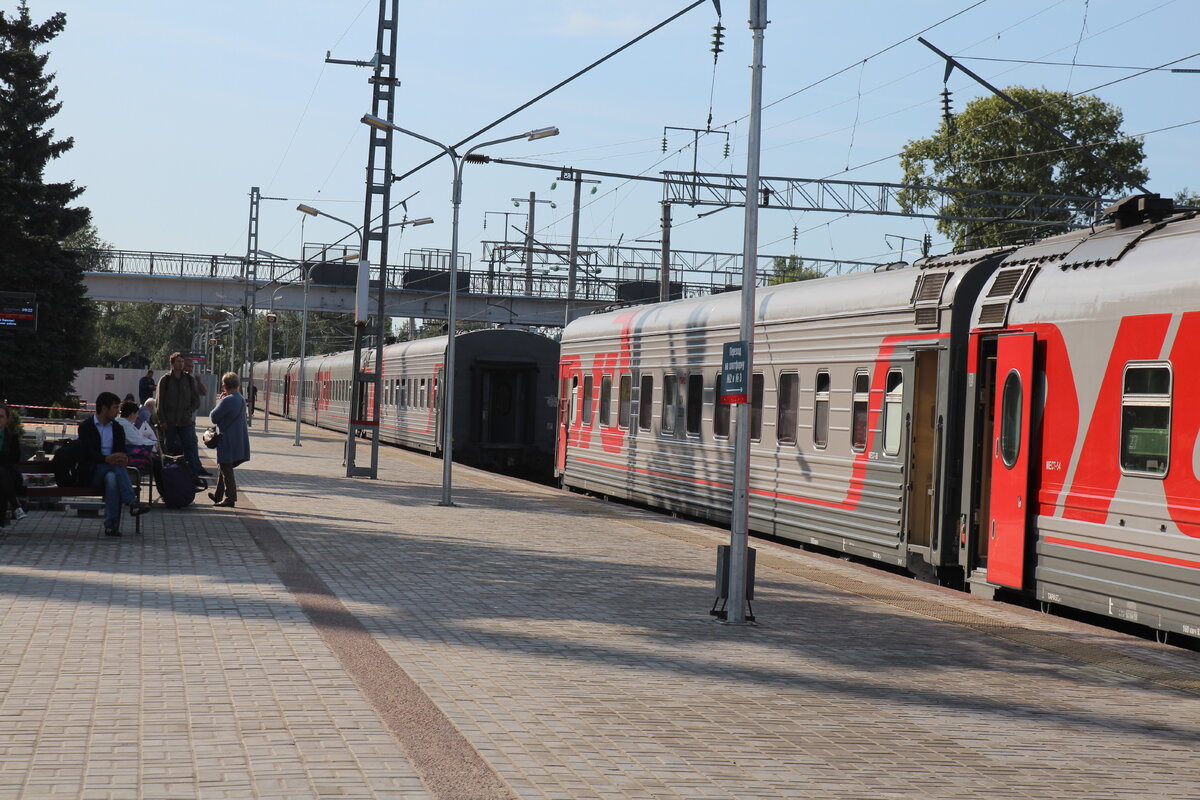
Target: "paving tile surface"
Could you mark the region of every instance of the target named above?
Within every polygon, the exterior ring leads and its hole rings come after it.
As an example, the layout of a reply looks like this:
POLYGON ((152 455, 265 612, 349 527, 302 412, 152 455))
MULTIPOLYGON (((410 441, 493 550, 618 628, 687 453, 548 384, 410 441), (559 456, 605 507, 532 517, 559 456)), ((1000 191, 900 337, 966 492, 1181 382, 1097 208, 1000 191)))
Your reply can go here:
POLYGON ((309 618, 247 526, 250 516, 266 520, 442 716, 427 729, 460 735, 497 778, 496 797, 545 798, 1100 798, 1200 798, 1200 693, 1180 690, 1181 677, 1200 674, 1197 654, 973 598, 806 553, 763 545, 755 606, 761 625, 731 628, 709 620, 718 530, 456 467, 454 508, 438 507, 440 462, 387 447, 381 451, 381 481, 346 480, 340 463, 343 438, 307 429, 302 449, 277 425, 271 434, 254 431, 254 460, 239 469, 239 482, 256 511, 204 509, 150 514, 142 539, 104 540, 97 520, 41 511, 0 537, 0 797, 449 797, 453 789, 430 790, 429 762, 405 748, 352 675, 355 657, 309 618), (1134 660, 1175 680, 1153 681, 1121 665, 1134 660), (955 624, 954 613, 995 626, 955 624))

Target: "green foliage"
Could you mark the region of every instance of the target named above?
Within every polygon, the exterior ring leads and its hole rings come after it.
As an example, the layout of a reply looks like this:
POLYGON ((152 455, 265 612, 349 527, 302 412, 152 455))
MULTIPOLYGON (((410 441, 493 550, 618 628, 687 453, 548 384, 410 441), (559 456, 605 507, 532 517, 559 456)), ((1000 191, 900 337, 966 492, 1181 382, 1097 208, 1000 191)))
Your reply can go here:
MULTIPOLYGON (((1141 140, 1124 138, 1119 130, 1124 117, 1120 109, 1089 95, 1074 96, 1041 88, 1011 87, 1004 91, 1051 125, 1113 165, 1109 168, 1092 160, 1079 148, 1070 148, 996 96, 973 100, 947 123, 944 119, 931 137, 908 142, 902 152, 903 182, 996 191, 1098 197, 1119 195, 1148 179, 1141 140)), ((1033 235, 1032 226, 999 221, 984 223, 955 221, 946 217, 979 217, 1006 216, 1005 212, 977 207, 968 197, 946 202, 936 227, 960 248, 1001 245, 1033 235)), ((934 193, 910 188, 898 197, 905 212, 936 208, 934 193)), ((985 202, 1013 207, 1006 215, 1013 219, 1029 217, 1020 207, 1025 197, 989 195, 985 202)), ((1065 230, 1065 223, 1037 229, 1038 235, 1065 230)))
POLYGON ((85 272, 92 271, 111 271, 111 257, 110 252, 113 248, 112 244, 101 238, 95 225, 90 222, 73 234, 65 237, 61 243, 63 247, 74 255, 79 265, 85 272))
POLYGON ((1185 187, 1174 195, 1175 206, 1182 207, 1200 208, 1200 194, 1196 194, 1191 192, 1188 187, 1185 187))
POLYGON ((66 394, 77 370, 84 364, 90 318, 82 272, 74 257, 62 249, 61 242, 87 225, 90 214, 86 208, 69 206, 84 190, 73 183, 45 183, 43 175, 48 162, 65 154, 73 145, 73 139, 56 140, 47 124, 60 110, 52 73, 46 73, 47 56, 35 52, 63 30, 67 18, 59 12, 43 23, 34 23, 23 0, 14 15, 0 10, 0 287, 7 291, 36 293, 38 302, 38 331, 7 331, 0 342, 0 397, 33 405, 46 405, 66 394))
POLYGON ((776 257, 773 261, 771 276, 768 280, 768 285, 774 285, 824 277, 817 269, 805 265, 802 259, 796 256, 788 257, 776 257))
POLYGON ((144 303, 125 303, 103 302, 94 304, 96 316, 93 337, 87 359, 87 366, 112 367, 126 355, 140 354, 148 358, 152 368, 158 371, 169 368, 167 358, 172 351, 187 351, 192 348, 197 316, 193 307, 144 303))

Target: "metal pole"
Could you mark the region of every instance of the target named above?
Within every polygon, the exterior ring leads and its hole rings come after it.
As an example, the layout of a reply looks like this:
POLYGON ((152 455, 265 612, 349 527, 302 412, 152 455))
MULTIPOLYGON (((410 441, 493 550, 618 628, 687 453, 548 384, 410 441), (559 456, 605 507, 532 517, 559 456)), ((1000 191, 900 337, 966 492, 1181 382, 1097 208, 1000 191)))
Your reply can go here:
POLYGON ((442 399, 443 473, 441 506, 453 506, 451 495, 454 419, 454 395, 456 336, 457 263, 459 236, 459 219, 462 184, 462 170, 465 160, 448 150, 453 163, 454 175, 452 190, 452 233, 447 314, 448 320, 448 338, 442 384, 437 387, 442 399))
POLYGON ((269 433, 269 428, 270 412, 269 414, 272 381, 273 341, 273 336, 275 324, 274 303, 274 292, 272 298, 270 315, 268 321, 268 339, 267 368, 263 417, 263 433, 269 433))
POLYGON ((569 253, 569 265, 567 295, 564 324, 570 323, 572 319, 573 303, 576 294, 578 259, 578 248, 581 202, 582 174, 578 171, 574 171, 574 184, 571 235, 569 253))
POLYGON ((671 205, 669 200, 663 199, 662 204, 662 211, 661 226, 662 230, 661 241, 660 293, 660 302, 670 301, 670 281, 671 247, 670 243, 671 227, 671 205))
POLYGON ((526 295, 532 296, 533 292, 533 246, 534 226, 536 206, 536 192, 530 192, 529 203, 529 210, 527 219, 526 246, 526 257, 525 261, 526 273, 526 295))
POLYGON ((300 436, 301 426, 301 414, 304 391, 306 345, 308 293, 312 264, 305 270, 302 263, 301 268, 304 281, 304 290, 302 306, 302 320, 300 336, 300 360, 298 372, 298 380, 296 389, 295 422, 295 438, 292 446, 301 446, 300 436))
POLYGON ((748 135, 740 339, 746 343, 746 372, 749 382, 750 403, 738 404, 736 420, 735 462, 730 542, 727 622, 737 624, 746 623, 745 611, 749 505, 750 418, 753 399, 753 370, 756 270, 758 238, 758 211, 761 132, 763 49, 764 30, 767 24, 767 0, 750 0, 749 26, 753 34, 753 51, 750 114, 748 135))

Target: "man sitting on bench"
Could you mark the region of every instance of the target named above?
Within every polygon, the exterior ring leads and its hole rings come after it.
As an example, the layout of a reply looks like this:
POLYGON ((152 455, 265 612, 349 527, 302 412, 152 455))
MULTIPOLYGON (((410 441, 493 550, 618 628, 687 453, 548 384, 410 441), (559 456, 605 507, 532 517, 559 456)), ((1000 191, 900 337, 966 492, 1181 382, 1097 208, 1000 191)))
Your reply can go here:
POLYGON ((131 515, 136 516, 149 509, 148 505, 139 503, 126 470, 129 460, 125 450, 125 436, 122 427, 114 422, 118 415, 121 400, 115 393, 103 392, 97 397, 95 415, 79 424, 80 475, 91 476, 91 486, 104 489, 105 510, 104 533, 108 536, 120 536, 121 505, 128 505, 131 515))

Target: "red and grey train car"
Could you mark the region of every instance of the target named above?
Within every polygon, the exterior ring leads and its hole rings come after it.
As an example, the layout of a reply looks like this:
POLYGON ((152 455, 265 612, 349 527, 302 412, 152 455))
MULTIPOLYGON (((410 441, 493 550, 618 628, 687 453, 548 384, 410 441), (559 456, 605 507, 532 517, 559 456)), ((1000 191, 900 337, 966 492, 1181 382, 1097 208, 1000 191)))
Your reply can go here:
MULTIPOLYGON (((1025 246, 924 259, 911 267, 758 289, 755 304, 754 367, 751 383, 750 529, 928 573, 989 593, 1001 587, 1049 602, 1129 619, 1157 629, 1200 636, 1200 411, 1193 398, 1200 374, 1200 221, 1141 196, 1114 206, 1114 223, 1025 246)), ((610 312, 577 320, 564 330, 559 367, 559 412, 555 470, 564 485, 723 522, 729 518, 734 456, 730 408, 716 403, 723 343, 737 340, 741 295, 730 293, 610 312)))
MULTIPOLYGON (((552 339, 522 330, 491 329, 459 333, 456 342, 454 448, 455 460, 480 467, 534 477, 549 476, 554 438, 555 374, 558 346, 552 339)), ((447 336, 391 344, 384 348, 380 424, 380 440, 427 453, 440 453, 444 437, 439 396, 443 381, 447 336)), ((299 359, 273 361, 269 376, 266 361, 256 364, 254 370, 259 402, 272 413, 294 419, 298 411, 304 422, 335 430, 346 430, 351 404, 352 352, 306 358, 303 392, 298 394, 299 359), (297 396, 302 398, 301 408, 297 409, 297 396)), ((362 352, 363 371, 376 370, 374 349, 362 352)), ((365 394, 364 409, 373 407, 373 387, 365 394)))

